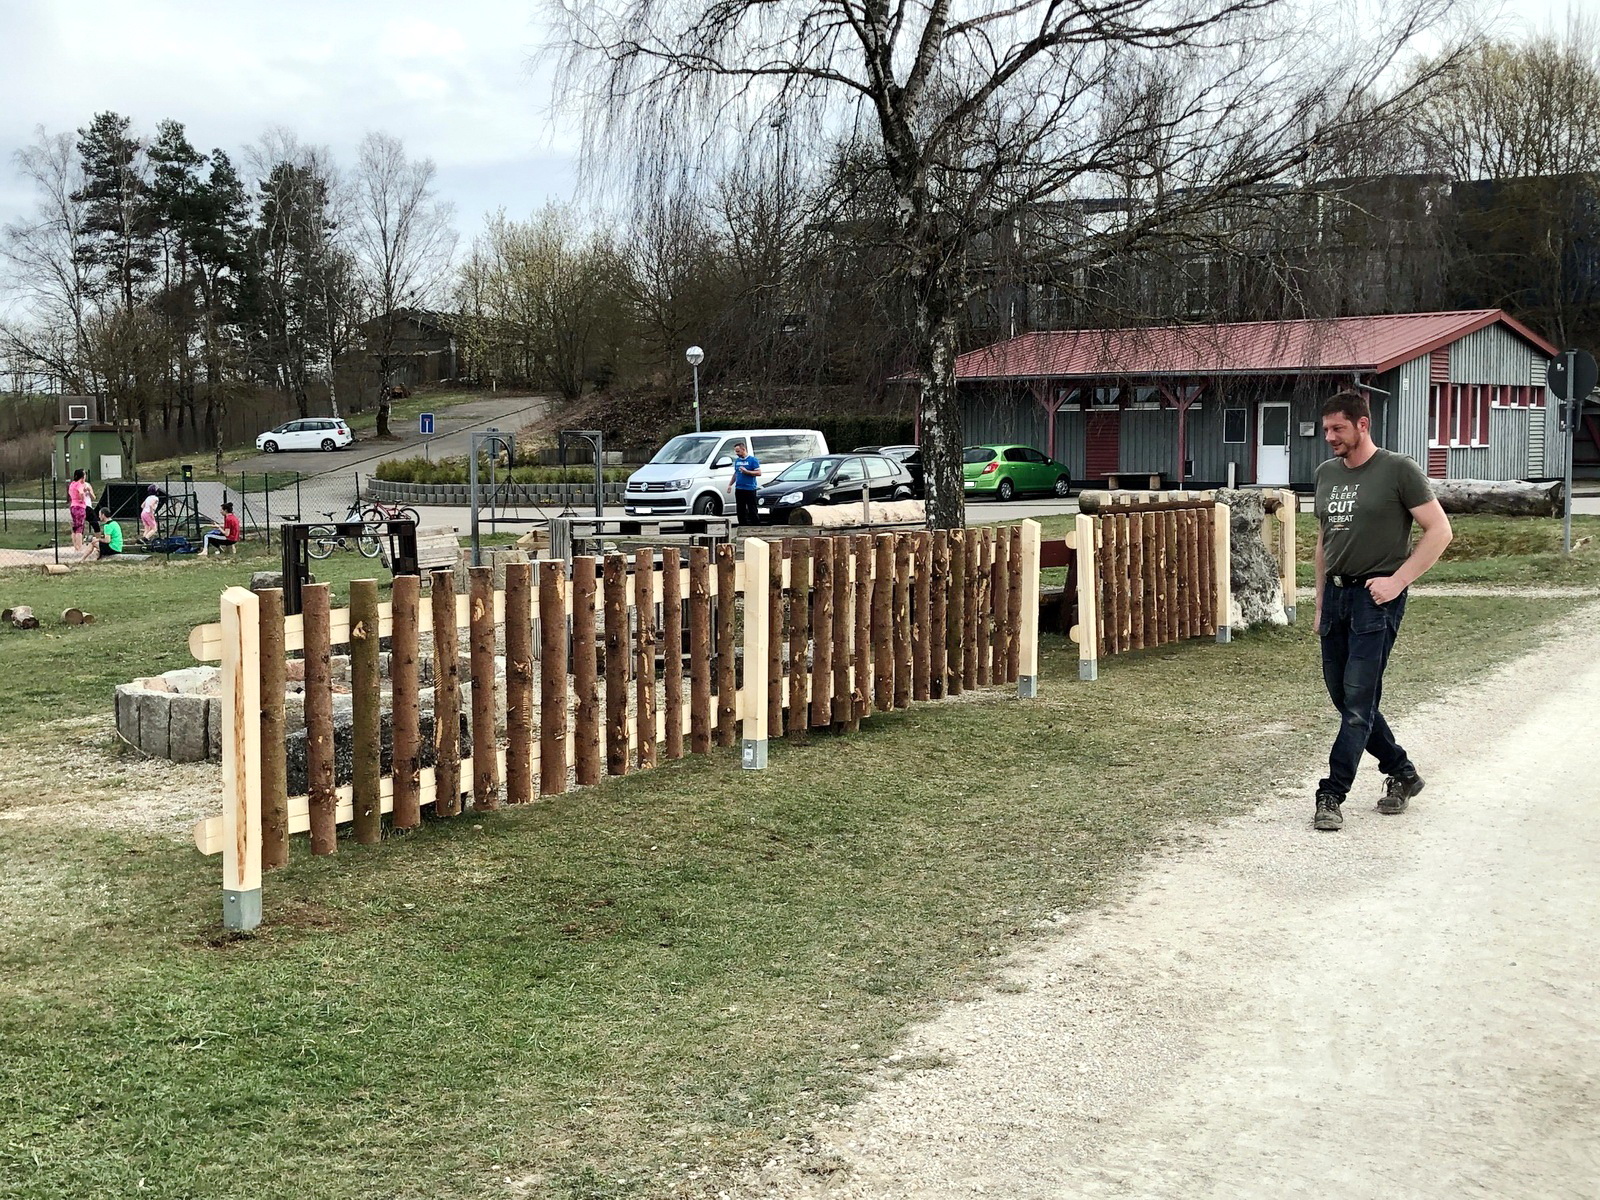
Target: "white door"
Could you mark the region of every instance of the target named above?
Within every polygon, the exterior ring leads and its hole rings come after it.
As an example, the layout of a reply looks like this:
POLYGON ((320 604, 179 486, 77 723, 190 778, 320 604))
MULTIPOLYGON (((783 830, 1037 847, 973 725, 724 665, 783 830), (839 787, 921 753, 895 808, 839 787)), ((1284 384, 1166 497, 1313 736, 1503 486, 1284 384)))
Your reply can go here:
POLYGON ((1265 487, 1288 486, 1290 474, 1290 405, 1286 403, 1264 403, 1259 407, 1256 484, 1265 487))

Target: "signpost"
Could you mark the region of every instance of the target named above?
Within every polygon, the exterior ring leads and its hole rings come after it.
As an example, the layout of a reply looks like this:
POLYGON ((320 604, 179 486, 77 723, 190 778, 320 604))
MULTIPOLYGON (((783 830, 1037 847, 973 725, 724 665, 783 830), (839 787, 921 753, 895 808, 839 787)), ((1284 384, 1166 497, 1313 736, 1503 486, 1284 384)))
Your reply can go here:
POLYGON ((1561 402, 1560 428, 1565 437, 1564 509, 1563 520, 1563 554, 1570 556, 1574 445, 1584 402, 1600 381, 1600 367, 1588 351, 1568 349, 1550 363, 1547 375, 1548 386, 1561 402))
MULTIPOLYGON (((435 434, 435 414, 431 412, 424 412, 419 414, 419 434, 429 438, 435 434)), ((425 459, 429 459, 429 445, 425 443, 425 459)))

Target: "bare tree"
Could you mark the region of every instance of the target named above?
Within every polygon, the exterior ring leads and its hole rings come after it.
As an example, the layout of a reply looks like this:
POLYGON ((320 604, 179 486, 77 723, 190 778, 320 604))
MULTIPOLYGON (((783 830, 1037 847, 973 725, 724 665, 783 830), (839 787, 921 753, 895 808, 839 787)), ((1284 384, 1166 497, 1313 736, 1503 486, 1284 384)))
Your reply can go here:
MULTIPOLYGON (((653 195, 698 163, 724 160, 780 114, 811 133, 811 152, 842 145, 884 179, 896 272, 909 297, 931 524, 948 527, 962 524, 961 427, 953 364, 966 304, 985 285, 985 258, 1003 251, 1024 283, 1031 258, 1057 272, 1063 255, 1093 261, 1131 252, 1229 199, 1313 159, 1326 139, 1375 111, 1371 96, 1415 37, 1449 8, 1451 0, 1402 0, 1356 20, 1332 8, 1272 0, 1023 0, 1001 5, 966 0, 551 0, 562 38, 563 93, 588 116, 592 168, 627 151, 625 182, 653 195), (1024 223, 1041 206, 1104 197, 1123 201, 1119 218, 1095 232, 1072 220, 1052 228, 1024 223)), ((1391 88, 1376 108, 1398 104, 1415 92, 1416 82, 1391 88)))
POLYGON ((436 198, 434 190, 435 165, 431 159, 409 159, 400 139, 376 131, 363 138, 353 182, 352 250, 363 281, 369 312, 375 332, 370 347, 378 366, 377 434, 389 437, 390 381, 398 363, 395 351, 397 330, 407 308, 429 308, 445 284, 455 244, 451 205, 436 198))

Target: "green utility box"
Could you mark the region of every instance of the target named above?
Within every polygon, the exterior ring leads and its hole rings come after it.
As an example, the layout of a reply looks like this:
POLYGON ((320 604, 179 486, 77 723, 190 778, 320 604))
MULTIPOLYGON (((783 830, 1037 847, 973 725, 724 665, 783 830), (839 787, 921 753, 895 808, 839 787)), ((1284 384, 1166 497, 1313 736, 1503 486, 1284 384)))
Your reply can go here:
POLYGON ((97 397, 90 396, 62 396, 60 400, 60 413, 55 430, 54 461, 55 473, 58 478, 70 480, 76 470, 82 469, 96 486, 108 481, 134 478, 135 464, 132 455, 126 452, 118 428, 99 420, 97 397))

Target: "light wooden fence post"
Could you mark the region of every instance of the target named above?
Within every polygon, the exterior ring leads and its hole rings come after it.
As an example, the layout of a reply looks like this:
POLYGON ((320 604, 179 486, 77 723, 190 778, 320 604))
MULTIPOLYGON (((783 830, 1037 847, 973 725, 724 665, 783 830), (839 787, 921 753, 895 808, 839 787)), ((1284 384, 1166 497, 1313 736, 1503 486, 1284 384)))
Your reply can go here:
POLYGON ((1020 569, 1018 579, 1020 598, 1019 622, 1015 632, 1018 664, 1017 685, 1019 698, 1035 698, 1038 693, 1038 658, 1042 527, 1037 520, 1025 519, 1020 524, 1020 569))
POLYGON ((288 825, 285 738, 285 699, 286 677, 284 612, 281 589, 264 589, 259 593, 261 718, 260 723, 261 750, 263 867, 269 870, 288 865, 288 825))
POLYGON ((1078 620, 1071 635, 1079 643, 1080 661, 1080 681, 1095 681, 1098 677, 1098 662, 1097 555, 1098 521, 1094 516, 1079 514, 1075 521, 1077 566, 1078 620))
POLYGON ((1215 532, 1213 549, 1215 557, 1213 574, 1215 580, 1216 642, 1227 643, 1231 641, 1231 631, 1229 626, 1231 603, 1231 554, 1230 527, 1231 507, 1225 503, 1218 502, 1212 511, 1215 532))
POLYGON ((736 548, 732 543, 723 543, 716 548, 715 562, 717 585, 715 605, 716 707, 715 745, 732 747, 736 740, 737 705, 735 649, 736 644, 735 607, 737 583, 736 548))
MULTIPOLYGON (((571 597, 572 617, 571 657, 572 687, 575 698, 572 711, 574 779, 581 786, 597 785, 602 779, 600 699, 596 623, 596 587, 598 560, 592 556, 575 556, 572 561, 571 597)), ((564 652, 562 671, 568 657, 564 652)))
POLYGON ((741 764, 744 769, 756 770, 765 769, 768 764, 768 648, 770 607, 768 603, 770 547, 766 541, 758 538, 746 538, 743 544, 744 636, 744 681, 741 693, 741 764))
POLYGON ((221 723, 223 864, 223 922, 226 929, 242 931, 256 928, 261 922, 262 833, 261 828, 261 711, 259 599, 253 592, 241 587, 229 587, 221 596, 222 653, 220 679, 225 718, 221 723))
MULTIPOLYGON (((568 593, 564 561, 542 560, 539 565, 540 677, 540 754, 539 787, 541 795, 558 794, 567 791, 568 769, 566 753, 568 726, 568 636, 565 610, 568 593)), ((591 562, 590 579, 594 575, 591 562)))
POLYGON ((634 557, 635 661, 634 677, 635 689, 636 762, 640 769, 653 768, 657 761, 657 721, 655 647, 655 583, 654 552, 648 548, 638 548, 634 557))
POLYGON ((663 703, 665 746, 664 754, 667 759, 677 759, 683 757, 683 623, 682 580, 679 549, 674 546, 662 549, 663 639, 664 680, 663 703))
POLYGON ((306 768, 311 850, 314 855, 329 855, 337 852, 335 746, 332 706, 330 607, 329 584, 306 584, 302 590, 304 685, 304 711, 306 723, 306 768))
POLYGON ((1276 517, 1278 521, 1279 551, 1277 556, 1280 566, 1286 618, 1290 625, 1296 622, 1297 581, 1296 552, 1296 526, 1298 510, 1298 497, 1292 490, 1284 489, 1279 492, 1281 499, 1276 517))
POLYGON ((495 657, 496 627, 494 605, 493 569, 487 566, 469 567, 469 667, 472 689, 470 718, 473 744, 473 811, 491 811, 499 808, 501 785, 498 762, 498 743, 496 731, 497 701, 497 675, 495 657))
POLYGON ((627 603, 627 570, 625 557, 619 553, 609 553, 604 557, 603 574, 606 732, 605 741, 606 771, 612 776, 627 775, 629 767, 629 743, 627 727, 627 713, 629 694, 629 657, 627 603))
MULTIPOLYGON (((507 802, 514 805, 530 802, 533 796, 534 657, 533 642, 533 563, 513 562, 506 565, 505 610, 505 641, 507 716, 507 765, 505 785, 507 802)), ((397 662, 402 651, 398 634, 400 605, 398 598, 403 580, 415 577, 397 576, 394 587, 397 636, 393 640, 392 662, 397 662)), ((401 767, 398 755, 400 720, 397 703, 395 722, 396 827, 399 826, 398 786, 401 767)), ((396 694, 398 698, 398 677, 396 673, 396 694)))
POLYGON ((352 775, 352 833, 357 844, 376 845, 382 841, 382 816, 380 791, 381 769, 381 707, 379 650, 378 585, 375 579, 356 579, 350 583, 349 623, 350 681, 352 705, 351 749, 352 775))

